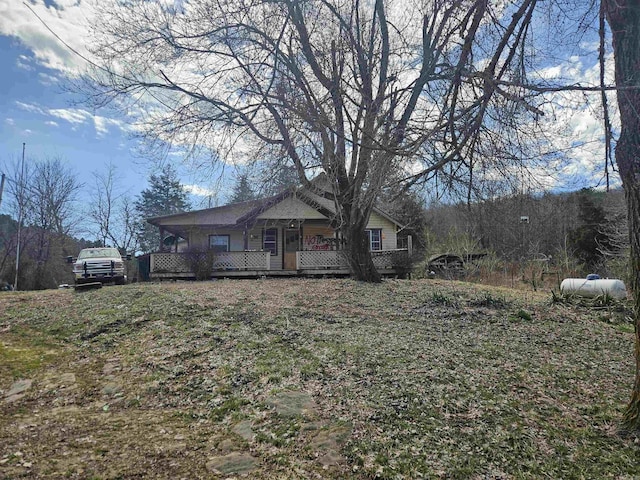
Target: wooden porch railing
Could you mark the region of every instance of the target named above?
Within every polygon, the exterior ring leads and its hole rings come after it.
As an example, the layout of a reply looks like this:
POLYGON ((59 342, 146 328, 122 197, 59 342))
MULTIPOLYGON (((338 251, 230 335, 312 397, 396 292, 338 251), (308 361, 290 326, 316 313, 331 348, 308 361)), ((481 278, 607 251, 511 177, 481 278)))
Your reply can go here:
MULTIPOLYGON (((270 269, 270 252, 254 251, 243 251, 239 252, 223 252, 216 254, 213 265, 213 270, 254 270, 258 271, 270 269)), ((150 274, 169 273, 183 274, 190 273, 191 269, 189 265, 187 253, 152 253, 150 256, 150 274)))
MULTIPOLYGON (((348 264, 344 256, 344 251, 299 251, 296 253, 297 259, 297 269, 302 270, 325 269, 348 269, 348 264)), ((397 249, 391 250, 375 251, 371 252, 373 261, 377 269, 390 269, 407 265, 409 258, 409 254, 408 249, 397 249)))

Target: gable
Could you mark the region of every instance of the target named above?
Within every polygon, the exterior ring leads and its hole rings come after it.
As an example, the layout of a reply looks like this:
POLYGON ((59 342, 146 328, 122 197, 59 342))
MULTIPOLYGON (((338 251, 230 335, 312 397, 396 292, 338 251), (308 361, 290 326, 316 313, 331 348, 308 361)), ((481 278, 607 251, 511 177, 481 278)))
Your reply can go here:
POLYGON ((259 219, 313 219, 326 220, 327 218, 315 209, 311 207, 304 202, 293 196, 289 196, 265 211, 259 214, 256 218, 259 219))

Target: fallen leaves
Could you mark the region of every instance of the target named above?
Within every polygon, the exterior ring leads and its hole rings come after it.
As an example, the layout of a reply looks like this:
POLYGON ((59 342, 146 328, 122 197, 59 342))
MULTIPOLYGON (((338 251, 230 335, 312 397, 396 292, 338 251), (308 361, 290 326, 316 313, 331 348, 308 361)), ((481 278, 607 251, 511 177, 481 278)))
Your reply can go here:
MULTIPOLYGON (((70 292, 13 293, 0 297, 0 326, 7 337, 30 350, 45 344, 47 351, 65 352, 54 361, 35 363, 29 374, 33 384, 14 402, 3 404, 0 425, 0 475, 21 476, 27 469, 40 478, 143 475, 149 478, 228 476, 244 472, 254 478, 507 478, 632 476, 637 469, 638 446, 614 432, 631 384, 633 335, 597 318, 583 305, 552 305, 544 295, 460 283, 439 281, 387 281, 374 286, 347 280, 283 279, 135 285, 107 288, 77 295, 70 292), (29 468, 9 452, 28 454, 29 468)), ((7 392, 16 378, 0 376, 7 392)))

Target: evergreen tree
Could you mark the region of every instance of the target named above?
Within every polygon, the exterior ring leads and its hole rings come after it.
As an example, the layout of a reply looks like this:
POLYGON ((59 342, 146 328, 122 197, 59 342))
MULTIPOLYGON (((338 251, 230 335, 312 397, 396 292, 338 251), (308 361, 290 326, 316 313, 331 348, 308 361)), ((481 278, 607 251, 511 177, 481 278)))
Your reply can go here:
POLYGON ((230 199, 230 203, 235 203, 253 200, 257 197, 251 186, 251 182, 247 173, 241 173, 237 178, 236 182, 234 186, 232 195, 230 199))
POLYGON ((575 252, 576 257, 584 264, 586 268, 590 271, 595 269, 602 257, 601 251, 608 246, 610 242, 605 232, 606 230, 607 221, 604 209, 599 203, 596 193, 588 189, 582 189, 578 195, 578 218, 579 226, 569 233, 569 241, 575 252))
POLYGON ((270 164, 261 173, 262 181, 261 181, 265 196, 269 196, 276 195, 292 187, 300 185, 300 179, 295 167, 290 165, 282 164, 278 164, 274 165, 270 164))
POLYGON ((156 227, 147 223, 146 219, 154 217, 183 212, 190 208, 186 192, 177 177, 177 173, 170 165, 166 165, 158 175, 152 174, 149 178, 149 187, 141 192, 135 203, 135 210, 140 220, 138 237, 140 249, 144 252, 156 251, 160 245, 160 234, 156 227))

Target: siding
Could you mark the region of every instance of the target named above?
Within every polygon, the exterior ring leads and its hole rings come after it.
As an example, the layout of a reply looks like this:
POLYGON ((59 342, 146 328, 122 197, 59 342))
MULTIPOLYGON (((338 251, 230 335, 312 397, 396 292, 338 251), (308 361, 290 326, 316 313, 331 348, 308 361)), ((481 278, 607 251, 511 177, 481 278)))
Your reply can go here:
POLYGON ((326 219, 326 217, 310 206, 294 197, 288 197, 283 200, 269 209, 262 213, 256 218, 261 219, 282 219, 286 220, 291 219, 326 219))
POLYGON ((238 230, 216 229, 204 230, 206 229, 202 229, 192 233, 189 240, 190 247, 194 247, 198 246, 204 248, 208 248, 209 235, 229 235, 230 245, 230 251, 244 251, 244 245, 243 232, 238 230))
POLYGON ((382 250, 392 250, 397 248, 397 240, 396 225, 392 222, 383 217, 375 212, 372 212, 369 221, 367 225, 367 229, 382 229, 382 250))
MULTIPOLYGON (((281 227, 270 227, 277 229, 277 255, 273 256, 270 256, 270 266, 271 270, 282 270, 283 238, 281 227)), ((252 229, 249 233, 249 237, 248 250, 256 250, 260 251, 263 250, 263 227, 252 229)))

